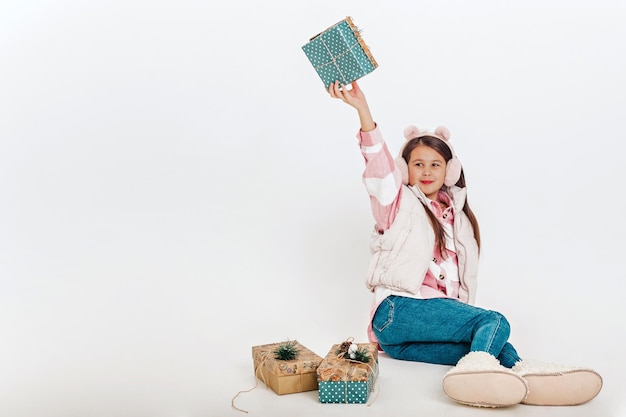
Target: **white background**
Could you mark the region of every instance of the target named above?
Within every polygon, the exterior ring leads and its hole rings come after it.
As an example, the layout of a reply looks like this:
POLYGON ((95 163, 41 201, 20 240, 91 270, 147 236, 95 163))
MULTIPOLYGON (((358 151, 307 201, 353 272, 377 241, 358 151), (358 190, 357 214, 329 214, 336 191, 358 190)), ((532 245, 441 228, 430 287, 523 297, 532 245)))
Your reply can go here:
MULTIPOLYGON (((594 401, 581 407, 545 408, 518 406, 497 412, 510 415, 619 415, 624 387, 624 210, 623 122, 626 108, 626 4, 622 1, 318 1, 306 3, 283 0, 214 2, 185 0, 51 1, 4 0, 0 5, 0 415, 10 417, 133 416, 244 416, 231 408, 231 397, 254 384, 250 346, 296 339, 324 357, 331 345, 350 337, 364 342, 370 296, 363 284, 372 219, 361 177, 363 163, 354 136, 359 126, 354 110, 329 97, 300 47, 313 35, 349 15, 354 18, 380 67, 361 81, 375 117, 394 153, 399 147, 405 125, 447 126, 467 176, 470 202, 479 219, 483 238, 478 305, 503 312, 513 325, 511 340, 524 357, 591 366, 604 375, 604 390, 594 401)), ((447 367, 396 361, 382 356, 378 399, 370 406, 320 405, 314 392, 279 397, 262 386, 236 399, 252 416, 363 415, 476 415, 485 411, 452 404, 439 388, 447 367)))

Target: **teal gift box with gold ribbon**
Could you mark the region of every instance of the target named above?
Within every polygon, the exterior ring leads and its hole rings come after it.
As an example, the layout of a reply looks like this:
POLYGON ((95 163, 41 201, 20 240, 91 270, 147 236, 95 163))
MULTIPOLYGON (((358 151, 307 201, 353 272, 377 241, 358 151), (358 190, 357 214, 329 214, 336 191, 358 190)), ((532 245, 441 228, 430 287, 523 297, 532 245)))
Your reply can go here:
POLYGON ((342 344, 334 344, 317 369, 317 377, 320 403, 345 403, 352 404, 367 403, 369 396, 373 392, 376 379, 378 375, 378 354, 377 345, 373 343, 360 343, 355 345, 359 351, 367 355, 367 362, 360 362, 352 359, 342 351, 342 344))
POLYGON ((332 83, 338 80, 345 85, 360 78, 376 69, 378 65, 361 36, 360 31, 355 25, 351 17, 346 18, 313 37, 302 48, 311 63, 327 89, 332 83))

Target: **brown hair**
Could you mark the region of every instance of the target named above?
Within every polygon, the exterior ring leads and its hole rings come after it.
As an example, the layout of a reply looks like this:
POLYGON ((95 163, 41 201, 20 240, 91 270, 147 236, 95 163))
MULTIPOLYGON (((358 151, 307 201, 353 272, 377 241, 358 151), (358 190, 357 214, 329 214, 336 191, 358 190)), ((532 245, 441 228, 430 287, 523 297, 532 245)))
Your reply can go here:
MULTIPOLYGON (((444 141, 436 137, 427 135, 409 140, 406 144, 402 152, 402 157, 408 165, 411 153, 416 147, 422 145, 430 147, 441 155, 445 159, 446 163, 453 157, 451 149, 444 141)), ((424 206, 435 234, 435 239, 436 247, 442 257, 446 256, 445 244, 446 238, 444 229, 431 210, 422 202, 424 206)), ((466 199, 465 203, 462 210, 467 216, 472 226, 474 236, 480 251, 480 232, 477 220, 466 199)), ((465 178, 463 170, 461 170, 460 178, 455 185, 462 188, 466 186, 465 178)), ((445 186, 442 188, 445 190, 445 186)))

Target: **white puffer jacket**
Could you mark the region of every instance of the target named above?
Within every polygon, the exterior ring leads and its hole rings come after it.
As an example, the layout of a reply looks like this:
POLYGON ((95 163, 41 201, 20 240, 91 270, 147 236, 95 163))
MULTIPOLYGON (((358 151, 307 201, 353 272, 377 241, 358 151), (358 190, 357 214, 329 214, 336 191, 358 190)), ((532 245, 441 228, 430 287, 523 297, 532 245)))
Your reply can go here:
MULTIPOLYGON (((368 289, 373 290, 377 286, 383 286, 398 291, 403 291, 416 294, 421 286, 432 258, 435 244, 435 236, 424 206, 420 201, 428 204, 425 196, 417 186, 402 185, 400 203, 393 225, 381 235, 374 230, 370 246, 372 256, 368 269, 366 284, 368 289)), ((454 229, 454 240, 458 263, 460 284, 459 295, 460 300, 469 304, 475 304, 479 251, 470 220, 462 210, 466 200, 466 189, 453 186, 447 190, 455 210, 454 229)))

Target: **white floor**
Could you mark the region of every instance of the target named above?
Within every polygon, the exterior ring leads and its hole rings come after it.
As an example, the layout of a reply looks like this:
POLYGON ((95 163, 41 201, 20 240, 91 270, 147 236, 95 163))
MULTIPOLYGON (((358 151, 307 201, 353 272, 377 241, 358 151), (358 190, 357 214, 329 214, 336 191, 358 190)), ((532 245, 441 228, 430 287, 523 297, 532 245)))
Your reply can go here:
MULTIPOLYGON (((235 406, 248 412, 250 416, 388 416, 400 417, 421 415, 434 416, 476 416, 488 413, 501 416, 576 416, 580 417, 599 416, 626 416, 626 408, 621 400, 624 394, 625 381, 623 376, 606 358, 596 358, 595 367, 602 373, 604 381, 603 391, 593 400, 583 405, 572 407, 542 407, 519 405, 508 408, 488 410, 460 405, 447 398, 441 388, 442 377, 449 368, 445 366, 400 361, 392 359, 382 354, 379 361, 380 369, 376 390, 372 395, 367 405, 337 404, 322 404, 318 402, 317 391, 279 396, 259 382, 256 388, 249 392, 242 393, 236 398, 235 406)), ((245 415, 245 413, 231 409, 231 399, 239 390, 248 389, 254 385, 251 360, 243 358, 238 363, 236 370, 228 375, 219 386, 212 411, 207 414, 212 416, 245 415)))
MULTIPOLYGON (((38 334, 31 333, 32 325, 23 325, 20 339, 15 342, 15 332, 3 345, 0 402, 0 415, 10 417, 197 417, 256 416, 260 417, 321 416, 471 416, 486 415, 539 417, 543 416, 614 417, 626 416, 623 398, 626 386, 621 344, 599 347, 593 343, 574 346, 573 325, 561 325, 561 333, 540 332, 542 342, 532 351, 534 357, 553 358, 558 349, 570 345, 566 351, 567 363, 578 357, 579 363, 596 368, 604 377, 604 388, 590 403, 574 407, 537 407, 520 405, 504 409, 491 410, 478 409, 457 404, 447 398, 441 388, 441 379, 449 367, 393 360, 382 354, 380 358, 380 373, 375 391, 368 405, 322 404, 318 402, 317 391, 279 396, 260 383, 251 391, 239 394, 235 405, 249 413, 234 410, 230 403, 238 392, 255 386, 250 346, 282 340, 269 324, 265 327, 256 326, 254 317, 249 316, 250 326, 246 327, 241 319, 235 318, 240 327, 231 327, 233 321, 207 328, 209 321, 196 315, 183 322, 169 323, 161 316, 159 329, 150 329, 131 316, 123 335, 112 329, 100 336, 87 325, 66 320, 51 310, 52 319, 48 321, 49 331, 40 329, 38 334)), ((321 317, 319 324, 301 329, 299 341, 323 357, 340 334, 347 335, 352 325, 327 326, 327 317, 321 317)), ((286 333, 296 329, 287 318, 282 328, 286 333)), ((517 332, 516 339, 524 340, 523 333, 517 332)), ((229 314, 225 308, 222 318, 226 319, 229 314)))
MULTIPOLYGON (((237 400, 236 405, 245 410, 252 416, 413 416, 421 415, 432 416, 483 416, 487 413, 500 416, 530 416, 534 417, 549 416, 621 416, 626 414, 619 412, 617 398, 623 390, 614 385, 616 375, 604 374, 606 385, 600 395, 589 403, 574 407, 540 407, 520 405, 504 409, 482 409, 460 405, 448 399, 441 389, 441 380, 448 367, 416 363, 406 363, 391 359, 383 355, 380 359, 381 374, 378 381, 377 392, 373 393, 367 405, 329 404, 319 404, 316 391, 283 396, 279 396, 262 386, 248 393, 241 394, 237 400)), ((232 412, 227 409, 228 404, 216 405, 215 416, 238 415, 245 416, 242 412, 232 412)))

